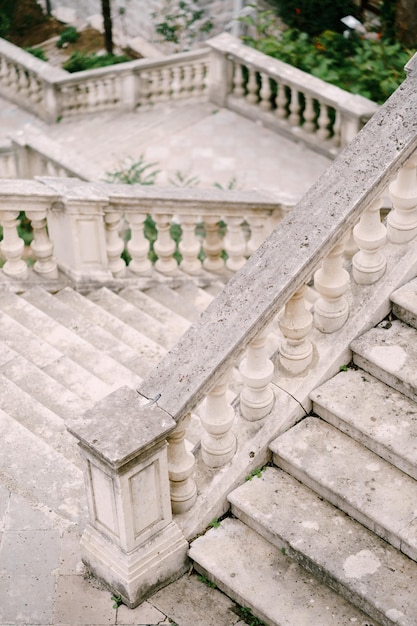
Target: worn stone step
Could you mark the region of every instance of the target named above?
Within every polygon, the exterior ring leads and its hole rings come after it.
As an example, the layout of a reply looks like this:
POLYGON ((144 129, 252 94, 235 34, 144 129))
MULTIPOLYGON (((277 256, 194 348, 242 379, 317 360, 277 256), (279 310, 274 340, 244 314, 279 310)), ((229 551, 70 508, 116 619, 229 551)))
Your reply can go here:
POLYGON ((417 277, 395 291, 391 294, 392 310, 393 314, 409 325, 417 329, 417 277))
POLYGON ((151 315, 137 307, 125 299, 120 297, 107 288, 103 287, 88 294, 88 298, 119 319, 129 326, 144 334, 158 344, 168 349, 175 343, 178 337, 173 333, 169 327, 162 324, 151 315))
POLYGON ((88 318, 93 323, 103 328, 124 343, 128 344, 137 354, 143 366, 143 370, 140 375, 144 378, 148 371, 160 361, 166 352, 164 348, 148 338, 143 334, 132 328, 109 313, 101 307, 85 297, 69 288, 66 288, 56 294, 56 298, 88 318))
POLYGON ((2 451, 0 455, 0 471, 2 482, 14 490, 30 496, 30 498, 47 506, 57 514, 75 523, 85 522, 86 507, 84 481, 82 472, 64 457, 0 409, 0 438, 2 442, 2 451))
POLYGON ((191 324, 190 321, 164 306, 144 292, 134 287, 128 287, 119 292, 119 295, 126 300, 153 317, 165 326, 173 330, 178 338, 184 334, 191 324))
POLYGON ((229 495, 233 514, 280 550, 282 550, 310 572, 379 623, 388 626, 399 624, 403 626, 414 626, 417 622, 417 607, 413 581, 417 575, 417 564, 345 514, 340 511, 288 474, 275 468, 266 468, 261 475, 245 483, 229 495))
POLYGON ((72 463, 81 468, 81 459, 76 440, 67 430, 63 419, 38 401, 5 376, 0 373, 0 408, 24 427, 68 459, 72 463))
POLYGON ((351 345, 354 363, 388 385, 399 391, 413 400, 417 401, 417 330, 398 320, 389 321, 385 320, 374 328, 368 331, 353 341, 351 345))
POLYGON ((188 282, 183 287, 175 289, 169 287, 163 284, 158 284, 151 287, 145 291, 145 293, 166 307, 171 309, 181 316, 187 319, 191 322, 195 322, 199 318, 202 311, 206 308, 213 298, 210 294, 206 294, 203 290, 197 287, 192 282, 188 282))
POLYGON ((416 516, 417 482, 332 426, 315 417, 308 417, 272 442, 271 447, 274 463, 302 482, 307 486, 413 559, 417 561, 417 520, 416 516))
POLYGON ((415 402, 375 378, 363 370, 350 369, 340 373, 313 391, 310 396, 313 402, 313 411, 323 419, 368 448, 384 459, 417 480, 417 406, 415 402))
POLYGON ((225 593, 241 606, 251 609, 252 614, 270 626, 349 626, 353 624, 373 626, 380 626, 376 623, 370 622, 364 614, 309 573, 253 530, 237 519, 225 518, 217 528, 213 528, 193 542, 190 547, 189 556, 193 560, 195 569, 216 585, 225 593))
POLYGON ((79 365, 96 377, 114 389, 124 385, 135 387, 141 382, 140 378, 132 372, 65 327, 23 298, 5 290, 2 294, 0 308, 15 320, 28 329, 42 341, 53 347, 63 355, 79 365))
POLYGON ((54 296, 46 292, 39 287, 34 287, 24 293, 23 297, 29 302, 51 317, 57 322, 70 330, 86 341, 90 343, 96 348, 102 351, 110 357, 126 367, 139 376, 143 375, 143 364, 135 350, 125 343, 120 341, 113 335, 101 327, 94 324, 77 310, 72 308, 54 296))

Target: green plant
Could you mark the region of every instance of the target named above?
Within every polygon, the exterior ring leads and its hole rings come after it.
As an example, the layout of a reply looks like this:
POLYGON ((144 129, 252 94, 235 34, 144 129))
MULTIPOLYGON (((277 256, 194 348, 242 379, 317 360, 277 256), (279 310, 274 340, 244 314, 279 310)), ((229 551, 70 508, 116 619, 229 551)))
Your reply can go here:
POLYGON ((63 64, 63 68, 67 71, 71 73, 113 65, 130 61, 128 57, 124 55, 101 54, 93 53, 89 54, 81 52, 74 51, 68 60, 63 64))
POLYGON ((49 60, 48 59, 43 48, 39 47, 27 47, 23 49, 42 61, 46 62, 49 60))
POLYGON ((285 547, 283 547, 281 548, 281 552, 285 557, 286 555, 286 551, 285 547))
POLYGON ((177 170, 175 173, 174 177, 169 179, 170 184, 176 187, 194 187, 199 185, 200 181, 198 177, 187 174, 182 173, 181 171, 177 170))
POLYGON ((119 169, 110 172, 106 172, 105 182, 114 183, 132 184, 151 185, 155 184, 157 175, 161 172, 158 170, 152 169, 158 164, 155 162, 146 162, 143 154, 142 153, 136 161, 131 157, 129 157, 119 165, 119 169))
POLYGON ((217 585, 211 581, 206 577, 203 575, 198 575, 197 578, 199 581, 203 583, 207 586, 211 588, 217 588, 217 585))
POLYGON ((221 522, 222 521, 217 518, 215 518, 208 524, 208 528, 217 528, 220 526, 221 522))
POLYGON ((113 608, 117 609, 123 602, 122 599, 123 598, 119 595, 112 595, 111 598, 114 604, 113 603, 113 608))
POLYGON ((232 190, 236 188, 237 181, 236 177, 232 177, 226 185, 227 186, 223 186, 221 183, 215 182, 213 185, 213 186, 219 189, 226 190, 232 190))
POLYGON ((198 0, 166 0, 164 5, 161 11, 152 13, 152 18, 160 20, 154 24, 156 33, 161 36, 162 40, 175 45, 177 51, 183 51, 187 49, 204 34, 208 34, 213 29, 213 24, 210 19, 204 17, 205 9, 198 7, 198 0))
POLYGON ((276 7, 277 13, 287 26, 294 28, 307 33, 312 36, 318 35, 325 30, 331 30, 337 32, 342 32, 345 28, 340 19, 348 15, 359 16, 359 9, 353 0, 270 0, 271 4, 276 7))
POLYGON ((268 626, 263 621, 253 615, 251 610, 249 607, 237 606, 236 612, 241 618, 244 622, 250 626, 268 626))
POLYGON ((343 365, 339 367, 339 371, 342 372, 342 371, 344 372, 348 371, 348 365, 343 365))
POLYGON ((246 476, 245 480, 248 481, 252 480, 255 476, 261 479, 262 475, 263 468, 258 468, 253 470, 252 470, 248 476, 246 476))
POLYGON ((69 26, 63 30, 56 44, 57 48, 63 48, 66 44, 75 42, 79 39, 80 34, 75 27, 69 26))

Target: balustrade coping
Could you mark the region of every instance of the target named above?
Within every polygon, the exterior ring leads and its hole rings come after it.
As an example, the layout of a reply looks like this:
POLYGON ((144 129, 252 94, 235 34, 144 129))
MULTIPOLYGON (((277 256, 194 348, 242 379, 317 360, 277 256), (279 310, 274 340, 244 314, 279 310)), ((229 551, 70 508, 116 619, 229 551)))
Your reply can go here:
POLYGON ((159 406, 176 420, 193 410, 242 353, 248 344, 273 318, 300 286, 306 283, 319 262, 357 221, 365 207, 384 191, 390 179, 417 148, 417 91, 415 87, 415 71, 409 76, 306 194, 280 225, 250 258, 242 269, 232 278, 219 295, 140 386, 139 391, 148 398, 160 394, 159 406))
POLYGON ((21 211, 26 209, 28 204, 31 207, 27 210, 37 210, 44 211, 60 198, 56 191, 36 180, 0 179, 0 210, 4 211, 15 210, 21 211))
POLYGON ((376 103, 358 94, 353 94, 290 65, 282 61, 268 56, 242 43, 234 37, 227 33, 223 33, 205 42, 210 48, 222 54, 232 57, 239 62, 243 61, 260 73, 268 73, 273 79, 275 75, 289 87, 294 87, 299 91, 350 115, 370 117, 380 107, 376 103))
POLYGON ((21 64, 26 69, 35 73, 41 79, 45 82, 51 84, 65 78, 69 75, 67 71, 52 65, 37 58, 33 55, 21 48, 4 39, 0 38, 0 56, 5 56, 9 62, 21 64))

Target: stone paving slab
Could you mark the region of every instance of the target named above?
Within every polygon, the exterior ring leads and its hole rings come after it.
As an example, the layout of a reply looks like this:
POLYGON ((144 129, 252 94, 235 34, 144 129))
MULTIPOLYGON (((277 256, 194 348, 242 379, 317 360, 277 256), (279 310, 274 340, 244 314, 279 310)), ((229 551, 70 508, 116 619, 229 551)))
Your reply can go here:
POLYGON ((417 279, 415 279, 410 281, 391 294, 391 300, 393 304, 393 314, 398 317, 406 323, 417 329, 417 279))

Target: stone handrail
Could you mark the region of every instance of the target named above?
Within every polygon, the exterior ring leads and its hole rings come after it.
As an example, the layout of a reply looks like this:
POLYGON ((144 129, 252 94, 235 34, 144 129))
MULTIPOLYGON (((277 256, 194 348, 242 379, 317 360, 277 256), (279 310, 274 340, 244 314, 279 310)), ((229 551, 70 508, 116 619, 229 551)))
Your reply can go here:
POLYGON ((361 96, 349 93, 281 61, 277 60, 243 44, 226 32, 206 42, 212 51, 210 66, 209 99, 221 106, 229 108, 254 120, 260 120, 269 127, 275 129, 297 140, 301 139, 311 147, 326 154, 333 154, 347 145, 378 108, 375 103, 361 96))

